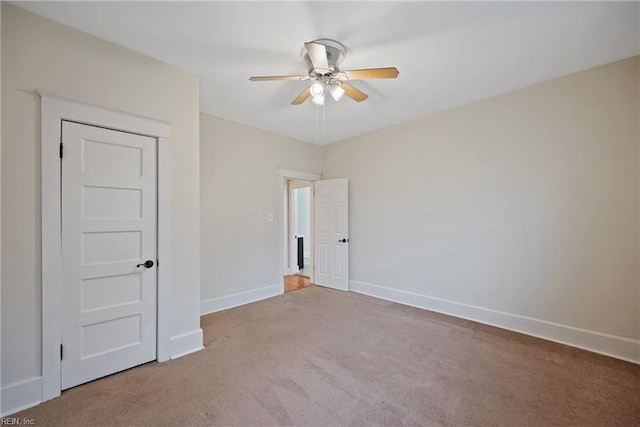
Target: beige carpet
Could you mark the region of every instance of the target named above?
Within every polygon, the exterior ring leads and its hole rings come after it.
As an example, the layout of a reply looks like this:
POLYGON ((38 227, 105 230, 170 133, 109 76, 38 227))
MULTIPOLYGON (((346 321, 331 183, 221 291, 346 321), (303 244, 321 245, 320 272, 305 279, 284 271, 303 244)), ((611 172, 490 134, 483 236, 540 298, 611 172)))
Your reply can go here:
POLYGON ((58 398, 20 413, 19 417, 33 418, 38 425, 175 425, 509 425, 640 425, 640 366, 514 333, 360 295, 310 287, 275 298, 203 317, 206 350, 163 364, 152 363, 66 391, 58 398))

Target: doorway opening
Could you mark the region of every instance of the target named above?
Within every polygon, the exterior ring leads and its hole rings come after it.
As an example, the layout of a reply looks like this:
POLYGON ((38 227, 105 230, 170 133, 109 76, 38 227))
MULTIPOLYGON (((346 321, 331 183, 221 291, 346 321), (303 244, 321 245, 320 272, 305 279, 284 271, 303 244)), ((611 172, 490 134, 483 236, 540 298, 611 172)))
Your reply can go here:
POLYGON ((287 231, 288 251, 288 271, 284 278, 284 292, 290 292, 312 285, 311 278, 313 270, 313 263, 312 250, 313 244, 312 235, 312 188, 313 182, 305 180, 287 179, 287 205, 288 217, 287 231))

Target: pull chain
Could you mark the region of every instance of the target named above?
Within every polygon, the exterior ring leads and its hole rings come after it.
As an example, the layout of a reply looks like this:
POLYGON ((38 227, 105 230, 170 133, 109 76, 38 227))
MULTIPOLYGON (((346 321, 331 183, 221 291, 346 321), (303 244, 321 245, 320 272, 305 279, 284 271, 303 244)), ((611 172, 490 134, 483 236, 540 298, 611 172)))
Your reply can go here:
POLYGON ((316 118, 315 122, 316 126, 316 144, 318 147, 319 143, 319 107, 316 103, 316 118))
POLYGON ((323 124, 322 141, 325 142, 326 138, 326 105, 323 104, 322 108, 323 114, 323 124))
POLYGON ((319 122, 320 116, 319 118, 320 112, 319 114, 320 105, 316 104, 316 117, 315 121, 316 127, 316 133, 315 137, 316 145, 319 146, 320 141, 326 141, 326 107, 323 103, 322 108, 322 133, 320 133, 320 126, 319 122))

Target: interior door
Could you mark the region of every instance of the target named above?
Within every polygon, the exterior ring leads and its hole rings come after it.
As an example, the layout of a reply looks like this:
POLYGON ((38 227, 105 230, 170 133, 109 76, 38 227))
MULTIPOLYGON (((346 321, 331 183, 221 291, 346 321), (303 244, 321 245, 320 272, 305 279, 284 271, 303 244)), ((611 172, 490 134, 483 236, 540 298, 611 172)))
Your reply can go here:
POLYGON ((348 290, 349 262, 348 203, 348 179, 342 178, 340 179, 323 180, 314 182, 314 213, 315 223, 314 230, 315 273, 314 284, 346 291, 348 290))
POLYGON ((62 131, 63 152, 62 167, 62 314, 62 390, 156 359, 157 215, 156 139, 148 137, 70 122, 63 122, 62 131))

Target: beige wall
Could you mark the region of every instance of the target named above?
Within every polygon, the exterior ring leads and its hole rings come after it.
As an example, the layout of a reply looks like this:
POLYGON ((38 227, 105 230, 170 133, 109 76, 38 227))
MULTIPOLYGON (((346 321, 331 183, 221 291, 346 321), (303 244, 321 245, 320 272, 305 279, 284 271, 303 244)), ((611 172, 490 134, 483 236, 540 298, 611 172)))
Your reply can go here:
POLYGON ((323 151, 323 177, 350 177, 351 279, 367 283, 638 340, 640 332, 639 291, 639 57, 596 68, 325 147, 323 151))
POLYGON ((40 375, 41 361, 40 198, 40 101, 33 91, 40 89, 92 103, 172 122, 172 244, 173 248, 172 335, 176 336, 199 329, 199 114, 198 81, 196 76, 3 3, 2 8, 2 190, 2 322, 2 385, 40 375))
MULTIPOLYGON (((0 377, 1 379, 2 365, 2 350, 1 352, 2 344, 1 346, 2 340, 2 314, 1 316, 2 310, 1 303, 2 299, 1 294, 1 262, 1 243, 0 246, 0 377)), ((2 45, 2 24, 2 8, 0 4, 0 48, 2 45)), ((1 149, 0 150, 0 225, 1 223, 1 149)), ((2 126, 1 101, 0 103, 0 146, 1 148, 2 135, 1 128, 2 130, 2 126)), ((2 95, 1 84, 2 80, 1 75, 2 66, 1 53, 0 55, 0 100, 2 95)), ((0 414, 4 413, 2 409, 2 389, 0 385, 0 414)), ((1 226, 0 228, 0 243, 1 241, 1 226)), ((1 380, 0 383, 1 386, 1 380)))
POLYGON ((237 294, 281 283, 283 278, 279 276, 278 168, 319 173, 321 156, 319 147, 281 136, 202 114, 200 120, 201 144, 200 150, 201 192, 201 254, 202 258, 201 271, 202 283, 201 296, 203 301, 237 294), (268 222, 268 213, 274 213, 274 222, 268 222))
POLYGON ((172 334, 176 336, 198 328, 199 303, 279 283, 277 167, 319 173, 321 153, 325 177, 350 177, 351 279, 420 294, 635 339, 640 335, 639 248, 640 226, 639 121, 640 71, 636 57, 322 148, 198 113, 198 79, 186 72, 4 4, 2 8, 2 127, 1 174, 2 384, 40 375, 40 188, 39 101, 32 91, 39 88, 86 101, 173 122, 173 307, 172 334), (274 213, 274 222, 267 221, 268 213, 274 213))

